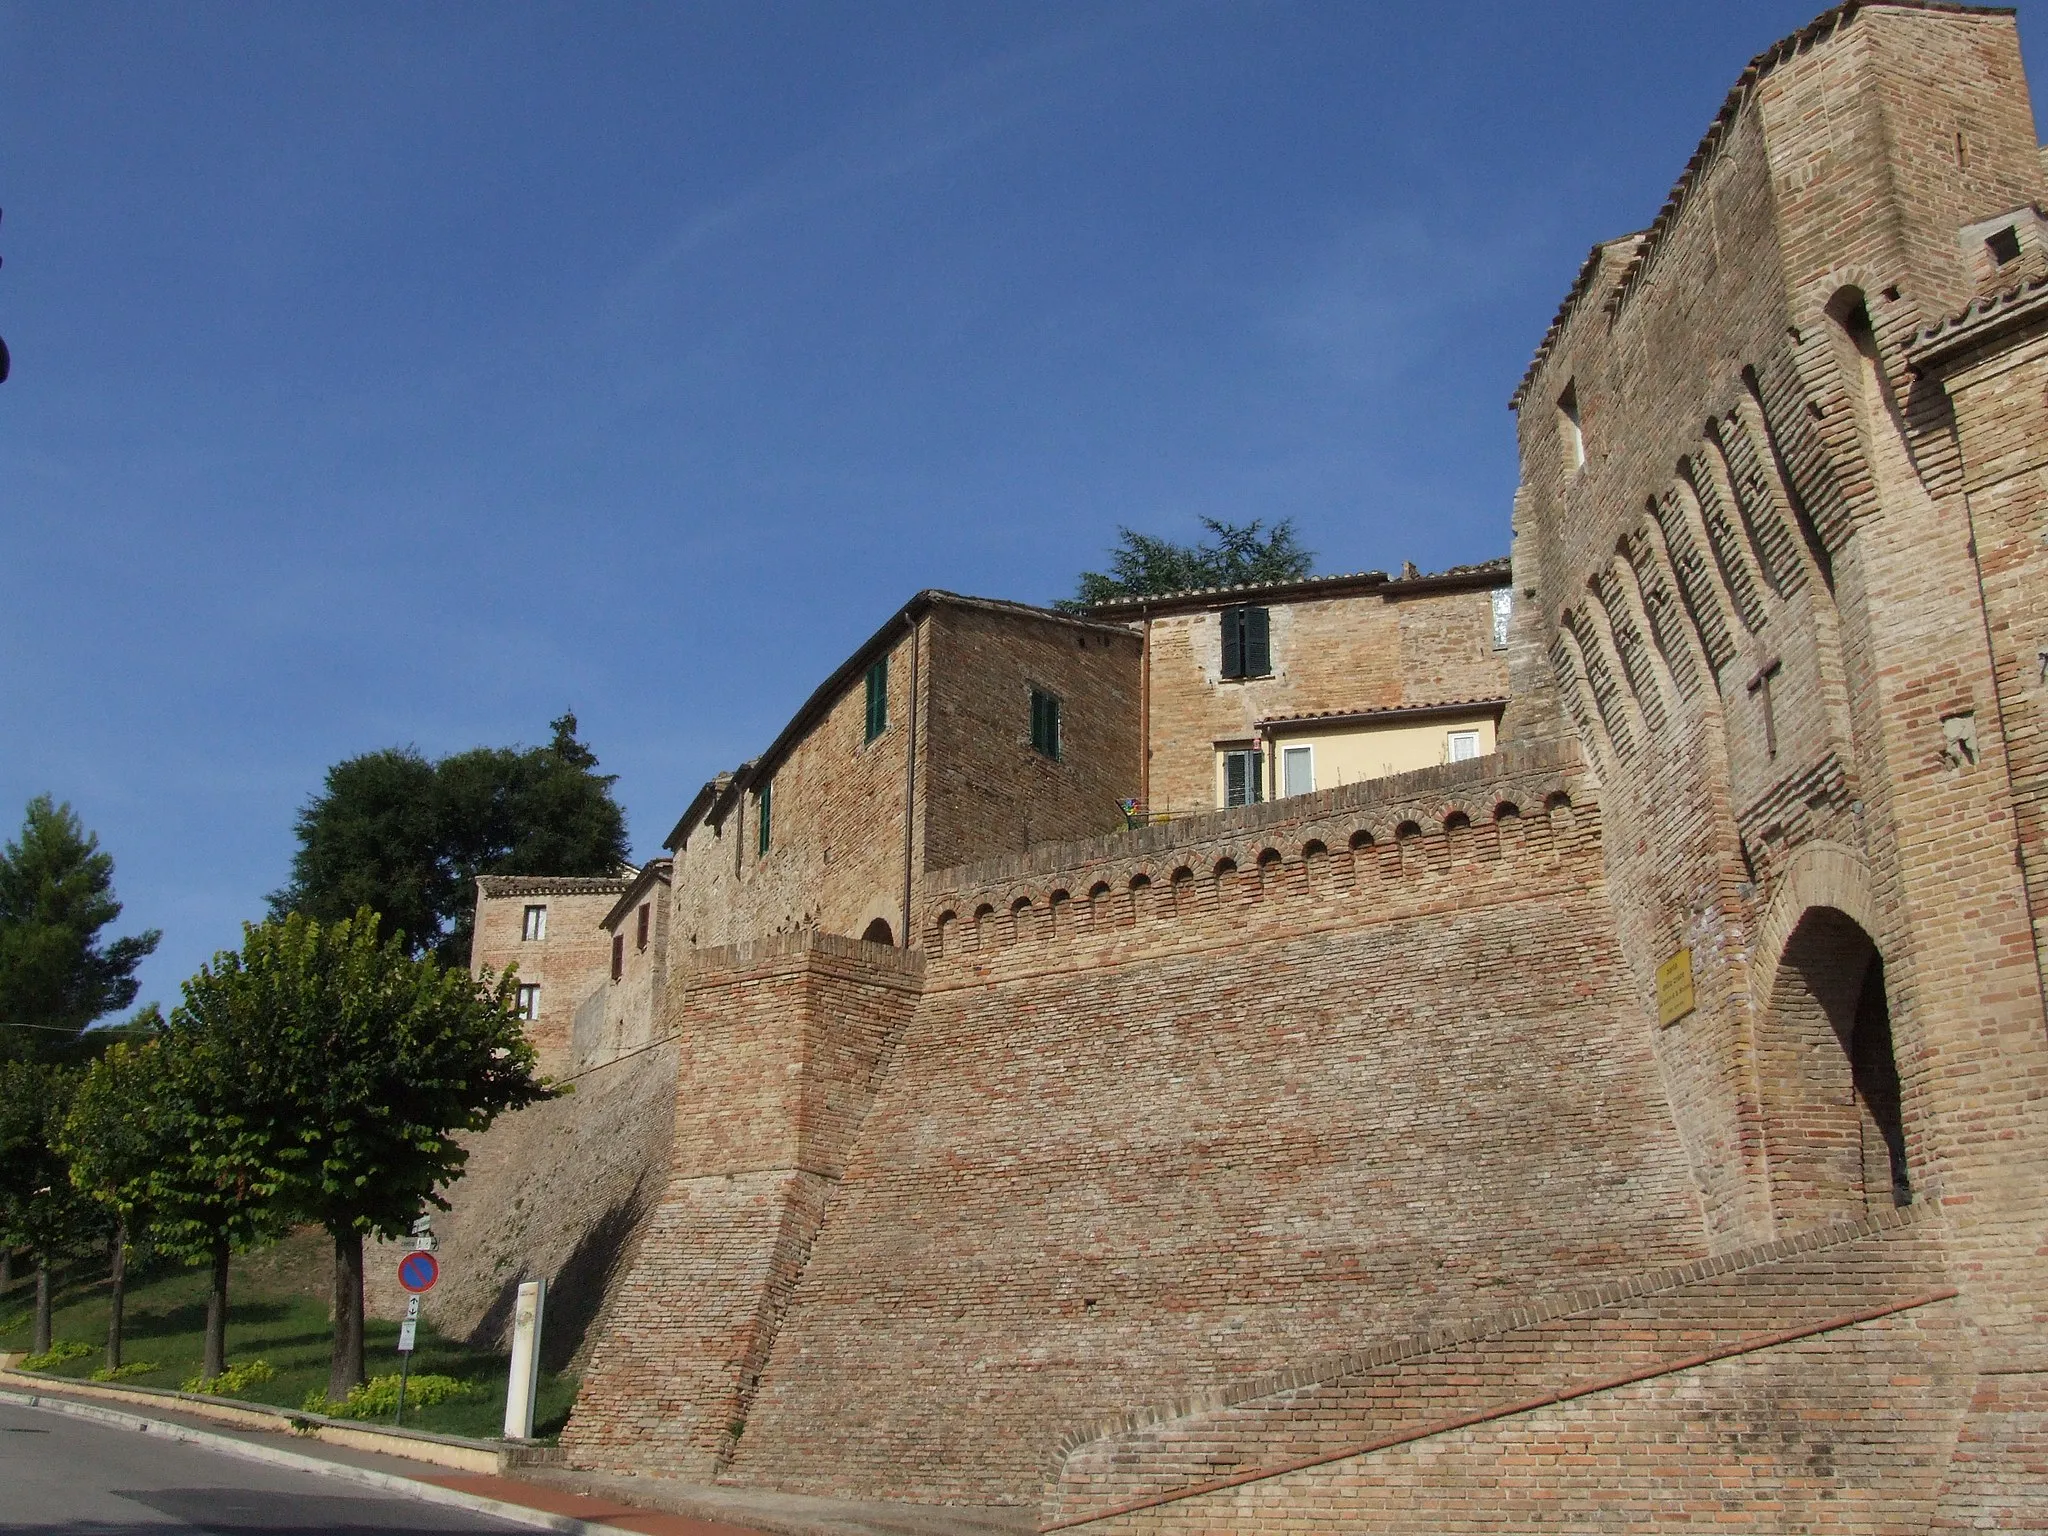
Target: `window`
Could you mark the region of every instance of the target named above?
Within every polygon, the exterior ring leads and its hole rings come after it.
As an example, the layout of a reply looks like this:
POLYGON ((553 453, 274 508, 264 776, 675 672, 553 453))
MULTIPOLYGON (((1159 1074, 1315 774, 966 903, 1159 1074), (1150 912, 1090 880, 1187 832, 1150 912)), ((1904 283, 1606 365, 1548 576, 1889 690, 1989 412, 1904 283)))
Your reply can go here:
POLYGON ((1225 609, 1221 613, 1222 645, 1221 676, 1227 679, 1261 677, 1271 674, 1270 627, 1269 613, 1266 608, 1244 606, 1225 609))
POLYGON ((1577 400, 1575 381, 1568 382, 1558 401, 1559 426, 1565 447, 1565 465, 1567 473, 1574 473, 1586 464, 1586 453, 1579 404, 1577 400))
MULTIPOLYGON (((540 1005, 540 986, 536 984, 520 984, 517 990, 517 1012, 520 1019, 530 1021, 537 1019, 540 1005)), ((528 908, 529 912, 542 909, 528 908)))
POLYGON ((642 904, 637 911, 637 925, 636 948, 643 950, 647 947, 649 941, 651 909, 649 904, 642 904))
POLYGON ((1497 650, 1504 649, 1508 646, 1512 611, 1512 588, 1504 587, 1491 591, 1492 635, 1493 648, 1497 650))
POLYGON ((765 856, 771 847, 772 829, 772 780, 763 783, 756 794, 758 819, 757 838, 757 854, 765 856))
POLYGON ((547 906, 542 905, 527 905, 524 909, 523 940, 527 942, 545 941, 547 906))
POLYGON ((1061 711, 1059 698, 1035 687, 1031 693, 1031 741, 1033 749, 1042 755, 1056 761, 1061 758, 1062 746, 1061 711))
POLYGON ((1289 797, 1311 793, 1314 788, 1313 747, 1304 745, 1283 748, 1281 755, 1282 795, 1289 797))
POLYGON ((1448 761, 1455 762, 1469 760, 1479 757, 1479 732, 1475 730, 1455 730, 1447 734, 1448 761))
POLYGON ((1255 747, 1223 752, 1224 806, 1256 805, 1264 800, 1263 773, 1263 752, 1255 747))
POLYGON ((2021 247, 2016 226, 2007 226, 1991 234, 1985 241, 1986 247, 1997 265, 2002 267, 2018 259, 2021 253, 2021 247))
POLYGON ((611 978, 615 983, 622 978, 624 966, 624 934, 613 935, 611 962, 611 978))
POLYGON ((866 673, 866 700, 865 741, 872 742, 887 729, 888 722, 887 698, 888 686, 888 658, 884 656, 870 665, 866 673))

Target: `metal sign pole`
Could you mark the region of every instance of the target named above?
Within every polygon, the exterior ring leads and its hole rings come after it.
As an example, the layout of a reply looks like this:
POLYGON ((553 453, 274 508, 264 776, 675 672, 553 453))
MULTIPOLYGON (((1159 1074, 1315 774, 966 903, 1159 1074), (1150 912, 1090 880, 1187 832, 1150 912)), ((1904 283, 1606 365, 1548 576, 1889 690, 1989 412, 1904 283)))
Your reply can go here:
POLYGON ((414 1347, 416 1326, 420 1305, 420 1298, 415 1294, 409 1300, 406 1315, 401 1327, 398 1349, 401 1354, 401 1373, 394 1424, 402 1427, 404 1406, 409 1375, 410 1357, 414 1347))

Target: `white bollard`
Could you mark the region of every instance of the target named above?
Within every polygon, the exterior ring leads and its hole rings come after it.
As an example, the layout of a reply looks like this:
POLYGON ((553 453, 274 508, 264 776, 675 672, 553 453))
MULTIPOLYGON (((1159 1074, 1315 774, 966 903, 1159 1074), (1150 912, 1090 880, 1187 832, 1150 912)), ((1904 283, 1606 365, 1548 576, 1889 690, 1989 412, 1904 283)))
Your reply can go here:
POLYGON ((545 1294, 545 1280, 523 1282, 518 1288, 503 1434, 507 1440, 531 1439, 539 1370, 539 1354, 545 1294))

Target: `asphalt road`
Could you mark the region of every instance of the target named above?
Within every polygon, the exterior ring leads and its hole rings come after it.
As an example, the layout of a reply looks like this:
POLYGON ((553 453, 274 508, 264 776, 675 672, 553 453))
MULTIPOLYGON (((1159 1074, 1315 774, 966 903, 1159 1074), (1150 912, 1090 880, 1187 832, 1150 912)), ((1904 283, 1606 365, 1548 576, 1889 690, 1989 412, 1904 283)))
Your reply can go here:
POLYGON ((155 1435, 108 1427, 47 1411, 0 1403, 0 1531, 48 1533, 52 1536, 127 1536, 131 1533, 215 1533, 219 1536, 261 1536, 319 1532, 342 1536, 382 1536, 386 1533, 518 1533, 533 1536, 533 1528, 350 1484, 337 1478, 279 1467, 155 1435))

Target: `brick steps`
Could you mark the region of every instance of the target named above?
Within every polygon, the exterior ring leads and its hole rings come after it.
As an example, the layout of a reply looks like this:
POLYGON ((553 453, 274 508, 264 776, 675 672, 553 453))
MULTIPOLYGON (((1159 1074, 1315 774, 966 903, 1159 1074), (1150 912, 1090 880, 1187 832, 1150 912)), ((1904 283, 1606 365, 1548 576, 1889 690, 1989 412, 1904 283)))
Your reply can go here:
POLYGON ((1571 1292, 1242 1384, 1230 1392, 1130 1416, 1119 1426, 1069 1435, 1041 1529, 1068 1529, 1149 1513, 1141 1528, 1167 1528, 1171 1505, 1432 1438, 1936 1305, 1952 1296, 1941 1261, 1939 1209, 1931 1204, 1793 1235, 1740 1251, 1571 1292))

